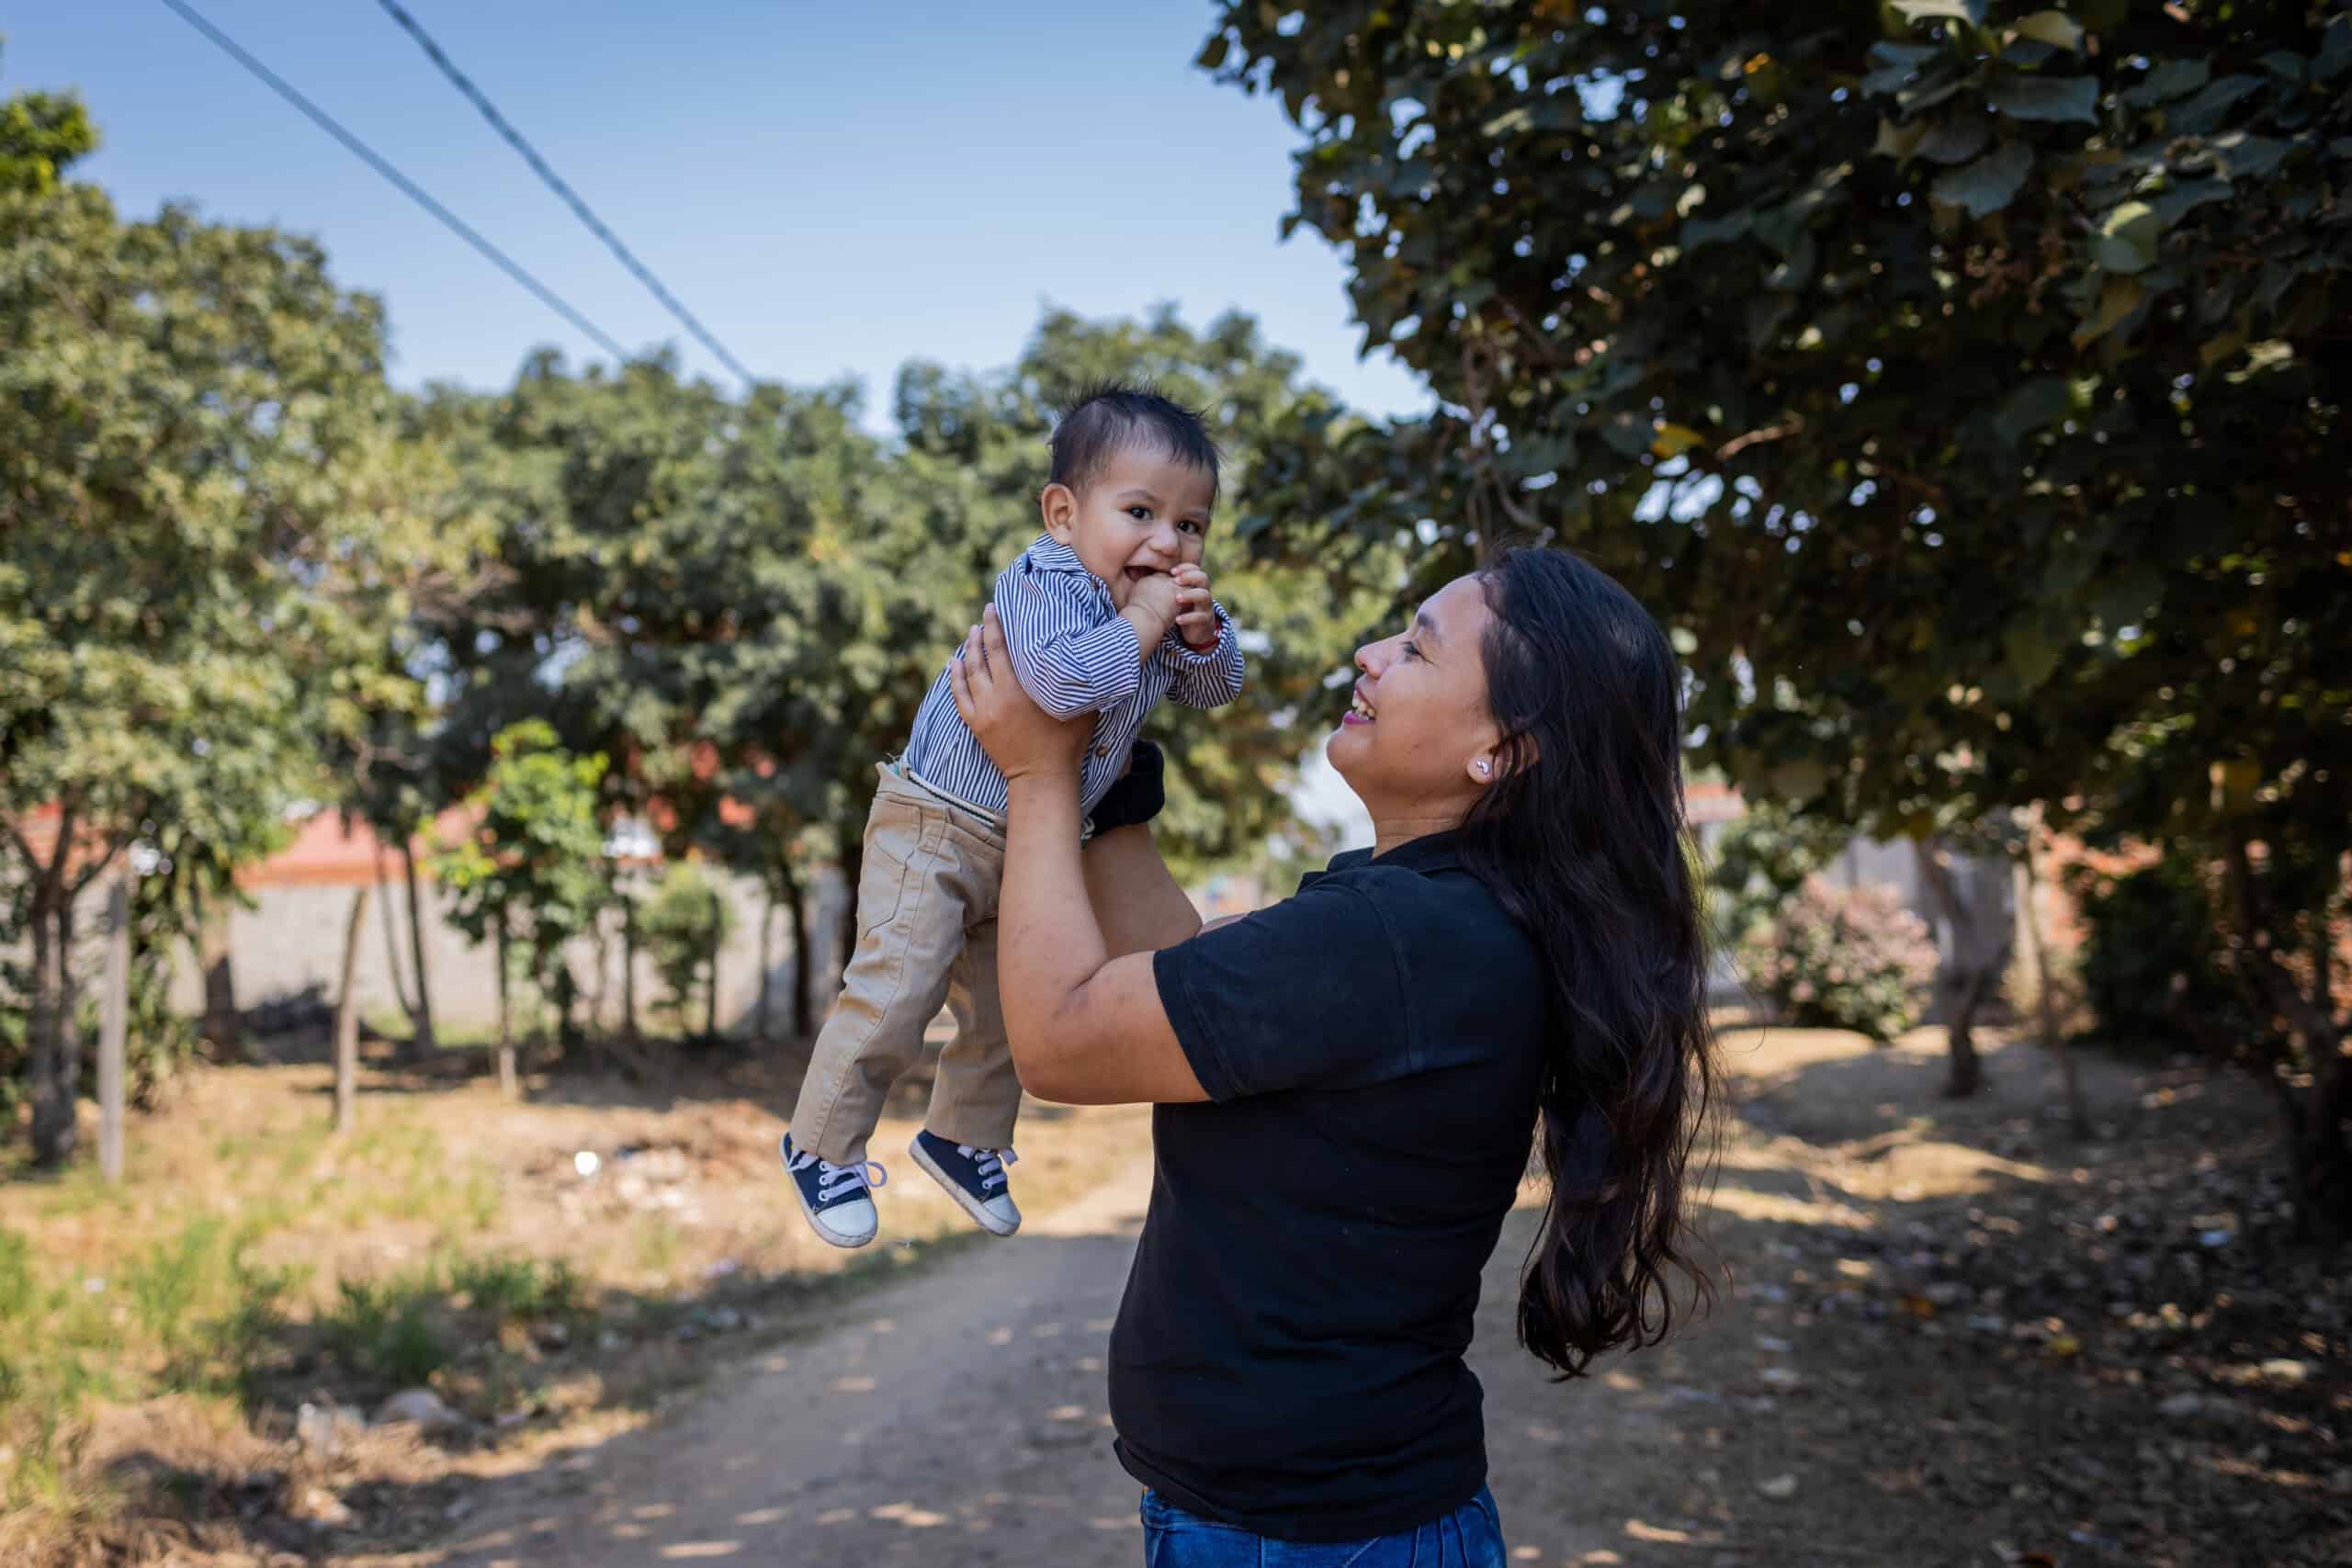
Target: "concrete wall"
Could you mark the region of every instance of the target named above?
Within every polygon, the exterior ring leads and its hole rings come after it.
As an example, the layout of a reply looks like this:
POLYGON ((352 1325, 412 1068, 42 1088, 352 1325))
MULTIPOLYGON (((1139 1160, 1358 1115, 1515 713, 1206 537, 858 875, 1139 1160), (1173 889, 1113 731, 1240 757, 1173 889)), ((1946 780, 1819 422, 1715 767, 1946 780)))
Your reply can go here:
MULTIPOLYGON (((254 891, 254 908, 232 914, 230 939, 239 1007, 249 1010, 311 996, 331 1008, 340 983, 340 955, 355 886, 339 881, 271 885, 254 891)), ((777 910, 767 963, 760 954, 762 897, 755 882, 712 871, 737 918, 719 958, 720 1027, 730 1035, 751 1033, 762 987, 768 988, 771 1035, 789 1033, 795 974, 788 914, 777 910)), ((496 966, 492 949, 473 947, 445 918, 447 894, 429 879, 419 885, 425 906, 424 937, 435 1024, 446 1031, 489 1031, 496 1020, 496 966)), ((397 962, 401 987, 414 994, 405 886, 394 879, 372 892, 362 934, 356 977, 363 1017, 401 1018, 390 966, 397 962)), ((1920 881, 1911 843, 1856 840, 1828 870, 1830 878, 1846 886, 1888 883, 1928 924, 1947 953, 1951 937, 1920 881)), ((581 993, 582 1015, 607 1031, 618 1027, 622 1010, 620 919, 614 909, 604 919, 600 942, 582 938, 566 955, 581 993)), ((841 960, 836 938, 846 889, 830 871, 816 880, 809 897, 813 970, 812 1015, 820 1022, 831 1003, 841 960)), ((1261 888, 1252 878, 1221 878, 1196 899, 1211 916, 1253 908, 1289 890, 1261 888)), ((79 908, 82 975, 95 985, 104 923, 103 886, 87 891, 79 908)), ((1961 866, 1964 888, 1982 878, 1982 892, 2009 919, 2009 872, 2006 861, 1961 866)), ((639 1023, 657 1030, 661 984, 649 959, 639 953, 635 976, 639 1023)), ((193 1017, 202 1013, 202 984, 191 954, 181 953, 175 976, 174 1003, 193 1017)), ((1728 953, 1717 953, 1713 989, 1726 997, 1739 990, 1728 953)), ((1700 834, 1711 846, 1722 824, 1708 823, 1700 834)), ((657 873, 642 876, 639 897, 649 896, 657 873)))
MULTIPOLYGON (((232 916, 230 942, 239 1008, 250 1010, 311 993, 330 1006, 340 986, 340 964, 354 887, 334 883, 260 887, 252 908, 232 916)), ((755 882, 713 873, 735 914, 734 928, 718 956, 721 1030, 741 1035, 752 1030, 762 986, 768 987, 772 1034, 789 1032, 795 971, 788 911, 777 909, 766 964, 760 952, 763 897, 755 882)), ((437 884, 421 882, 425 953, 435 1025, 443 1030, 488 1029, 496 1022, 497 978, 493 946, 474 947, 445 917, 450 897, 437 884)), ((401 988, 413 996, 414 980, 405 886, 395 880, 373 889, 364 920, 356 980, 363 1016, 401 1016, 391 969, 397 963, 401 988)), ((614 908, 602 920, 598 940, 581 939, 566 953, 580 989, 582 1016, 605 1028, 618 1027, 623 1001, 621 915, 614 908)), ((842 891, 838 878, 827 874, 809 898, 814 971, 820 982, 811 998, 819 1019, 831 1001, 842 891)), ((639 1021, 648 1028, 662 1027, 653 1011, 662 989, 651 962, 640 952, 634 970, 639 1021)), ((193 1014, 202 1011, 202 982, 188 960, 175 975, 175 1002, 193 1014)))

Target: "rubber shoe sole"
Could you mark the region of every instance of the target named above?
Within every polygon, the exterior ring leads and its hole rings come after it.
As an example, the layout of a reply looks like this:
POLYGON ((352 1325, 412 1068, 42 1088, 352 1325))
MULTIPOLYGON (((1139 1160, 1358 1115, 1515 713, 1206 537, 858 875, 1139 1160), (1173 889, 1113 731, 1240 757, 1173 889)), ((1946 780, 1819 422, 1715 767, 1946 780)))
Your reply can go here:
POLYGON ((865 1200, 868 1212, 876 1215, 875 1226, 861 1236, 832 1231, 808 1200, 797 1176, 787 1168, 787 1180, 811 1230, 822 1240, 834 1247, 844 1249, 855 1249, 870 1244, 878 1233, 878 1212, 875 1211, 870 1197, 865 1200))
POLYGON ((973 1198, 926 1152, 919 1138, 910 1144, 910 1153, 914 1161, 978 1224, 992 1235, 1002 1237, 1015 1234, 1021 1226, 1017 1218, 1009 1224, 987 1210, 982 1201, 973 1198))

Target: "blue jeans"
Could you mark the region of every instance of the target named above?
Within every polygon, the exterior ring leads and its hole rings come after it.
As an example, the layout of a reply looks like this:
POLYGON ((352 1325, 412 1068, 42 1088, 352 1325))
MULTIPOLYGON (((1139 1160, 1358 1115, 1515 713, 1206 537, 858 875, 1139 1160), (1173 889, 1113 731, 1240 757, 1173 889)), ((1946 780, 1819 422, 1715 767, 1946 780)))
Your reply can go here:
POLYGON ((1200 1518, 1147 1490, 1141 1502, 1146 1568, 1507 1568, 1507 1555, 1496 1503, 1484 1486, 1469 1503, 1429 1524, 1389 1535, 1345 1542, 1291 1542, 1262 1537, 1246 1529, 1200 1518))

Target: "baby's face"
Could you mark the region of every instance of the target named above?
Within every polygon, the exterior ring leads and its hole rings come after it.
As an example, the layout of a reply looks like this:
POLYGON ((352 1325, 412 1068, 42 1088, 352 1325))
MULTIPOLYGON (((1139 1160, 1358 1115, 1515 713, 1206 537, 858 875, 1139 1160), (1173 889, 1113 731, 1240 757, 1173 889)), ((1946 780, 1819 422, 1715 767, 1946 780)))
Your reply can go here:
POLYGON ((1047 530, 1074 551, 1089 570, 1107 584, 1115 607, 1125 608, 1136 582, 1154 572, 1166 573, 1182 564, 1201 564, 1214 502, 1214 479, 1208 471, 1148 448, 1120 450, 1076 492, 1061 485, 1048 485, 1042 502, 1047 530))

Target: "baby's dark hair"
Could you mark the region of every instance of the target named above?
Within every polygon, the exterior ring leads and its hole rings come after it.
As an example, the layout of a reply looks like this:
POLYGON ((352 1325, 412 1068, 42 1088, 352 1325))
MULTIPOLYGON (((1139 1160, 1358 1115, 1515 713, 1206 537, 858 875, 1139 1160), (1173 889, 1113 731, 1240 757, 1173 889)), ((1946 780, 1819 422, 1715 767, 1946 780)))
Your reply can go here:
POLYGON ((1088 387, 1057 421, 1049 440, 1052 459, 1049 481, 1081 491, 1118 452, 1141 445, 1209 474, 1214 499, 1219 476, 1219 452, 1206 429, 1202 412, 1177 403, 1149 386, 1107 381, 1088 387))

